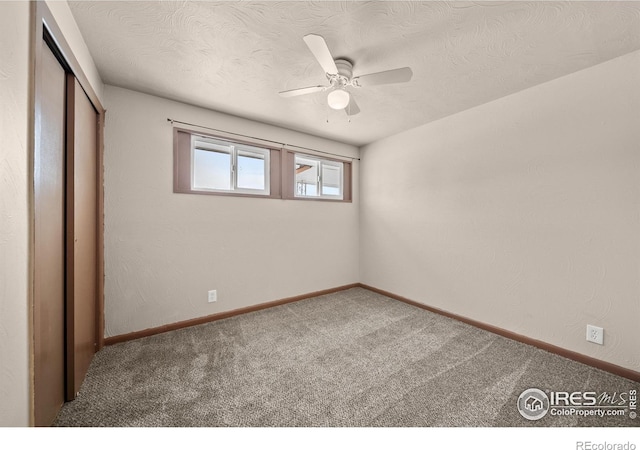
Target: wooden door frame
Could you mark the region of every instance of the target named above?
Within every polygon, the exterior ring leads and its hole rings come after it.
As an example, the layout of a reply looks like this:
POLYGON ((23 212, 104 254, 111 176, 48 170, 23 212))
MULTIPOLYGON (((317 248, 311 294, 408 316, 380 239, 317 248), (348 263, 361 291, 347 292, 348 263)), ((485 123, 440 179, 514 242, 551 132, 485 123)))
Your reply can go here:
POLYGON ((105 110, 69 45, 46 3, 41 0, 31 2, 31 15, 33 19, 31 30, 31 63, 32 67, 31 90, 31 114, 29 152, 30 213, 29 246, 29 267, 30 287, 29 298, 30 324, 30 371, 31 375, 30 386, 30 424, 35 425, 34 353, 35 345, 34 315, 33 314, 35 298, 34 294, 35 246, 35 209, 34 196, 35 150, 41 139, 40 134, 41 108, 39 102, 39 95, 42 90, 41 82, 42 68, 40 64, 43 39, 48 43, 67 72, 72 73, 78 81, 98 114, 97 135, 97 234, 97 273, 96 335, 97 351, 104 347, 104 174, 104 122, 105 110))

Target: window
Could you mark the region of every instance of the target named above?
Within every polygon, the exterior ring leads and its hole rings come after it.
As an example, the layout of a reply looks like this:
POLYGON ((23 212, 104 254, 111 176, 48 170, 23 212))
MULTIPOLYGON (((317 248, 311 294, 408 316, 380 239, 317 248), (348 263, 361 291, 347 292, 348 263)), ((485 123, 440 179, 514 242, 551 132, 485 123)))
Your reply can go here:
POLYGON ((286 200, 352 202, 352 162, 343 161, 290 150, 286 148, 264 145, 260 139, 250 137, 243 141, 183 129, 174 127, 174 184, 173 189, 175 193, 281 199, 286 200))
POLYGON ((269 180, 269 150, 251 146, 192 135, 192 169, 191 190, 220 191, 264 195, 269 195, 270 191, 269 180))
POLYGON ((295 154, 295 197, 302 197, 338 199, 343 199, 343 169, 344 163, 315 158, 305 155, 295 154))
POLYGON ((211 195, 226 195, 269 198, 281 198, 281 154, 280 149, 269 148, 247 142, 234 141, 181 129, 174 127, 174 192, 211 195))

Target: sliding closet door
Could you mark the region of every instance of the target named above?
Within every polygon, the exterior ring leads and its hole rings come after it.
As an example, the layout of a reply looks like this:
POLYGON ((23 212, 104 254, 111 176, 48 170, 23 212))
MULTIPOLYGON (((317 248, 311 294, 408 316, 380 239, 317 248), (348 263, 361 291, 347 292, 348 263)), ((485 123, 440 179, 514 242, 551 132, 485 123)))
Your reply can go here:
POLYGON ((98 199, 97 136, 98 115, 89 99, 78 82, 72 74, 67 75, 67 124, 67 171, 68 175, 67 188, 67 283, 68 288, 67 311, 67 400, 73 400, 80 388, 97 347, 96 317, 97 307, 98 225, 97 206, 98 199))
POLYGON ((34 381, 35 425, 46 426, 51 424, 65 399, 65 327, 65 123, 65 71, 44 41, 41 50, 41 69, 38 82, 36 121, 36 137, 34 160, 34 313, 34 381))

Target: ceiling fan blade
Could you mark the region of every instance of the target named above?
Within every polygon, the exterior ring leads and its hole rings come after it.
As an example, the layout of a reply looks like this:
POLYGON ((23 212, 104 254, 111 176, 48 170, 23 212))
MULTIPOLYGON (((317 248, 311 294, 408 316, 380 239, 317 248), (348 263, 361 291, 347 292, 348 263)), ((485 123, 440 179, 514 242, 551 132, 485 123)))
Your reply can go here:
POLYGON ((310 87, 300 88, 279 92, 280 96, 285 98, 314 93, 319 92, 326 90, 329 86, 312 86, 310 87))
POLYGON ((337 74, 338 70, 333 58, 323 37, 315 34, 308 34, 303 37, 303 39, 325 72, 329 74, 337 74))
POLYGON ((350 96, 350 101, 348 105, 345 109, 345 111, 347 115, 352 116, 357 114, 361 111, 354 99, 353 95, 350 96))
POLYGON ((386 71, 359 76, 354 78, 354 83, 358 86, 368 86, 386 84, 406 82, 412 78, 412 70, 408 67, 403 67, 405 68, 394 69, 386 71))

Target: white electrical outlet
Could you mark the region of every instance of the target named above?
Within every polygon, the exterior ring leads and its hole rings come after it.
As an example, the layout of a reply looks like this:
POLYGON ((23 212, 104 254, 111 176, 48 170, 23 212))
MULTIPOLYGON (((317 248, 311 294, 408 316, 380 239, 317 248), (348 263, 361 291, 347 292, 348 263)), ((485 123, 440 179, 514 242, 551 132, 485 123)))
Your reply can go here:
POLYGON ((209 303, 216 302, 217 300, 217 290, 211 290, 209 291, 208 292, 208 301, 209 303))
POLYGON ((603 328, 591 325, 587 325, 586 337, 587 341, 589 341, 603 346, 603 336, 604 332, 603 328))

